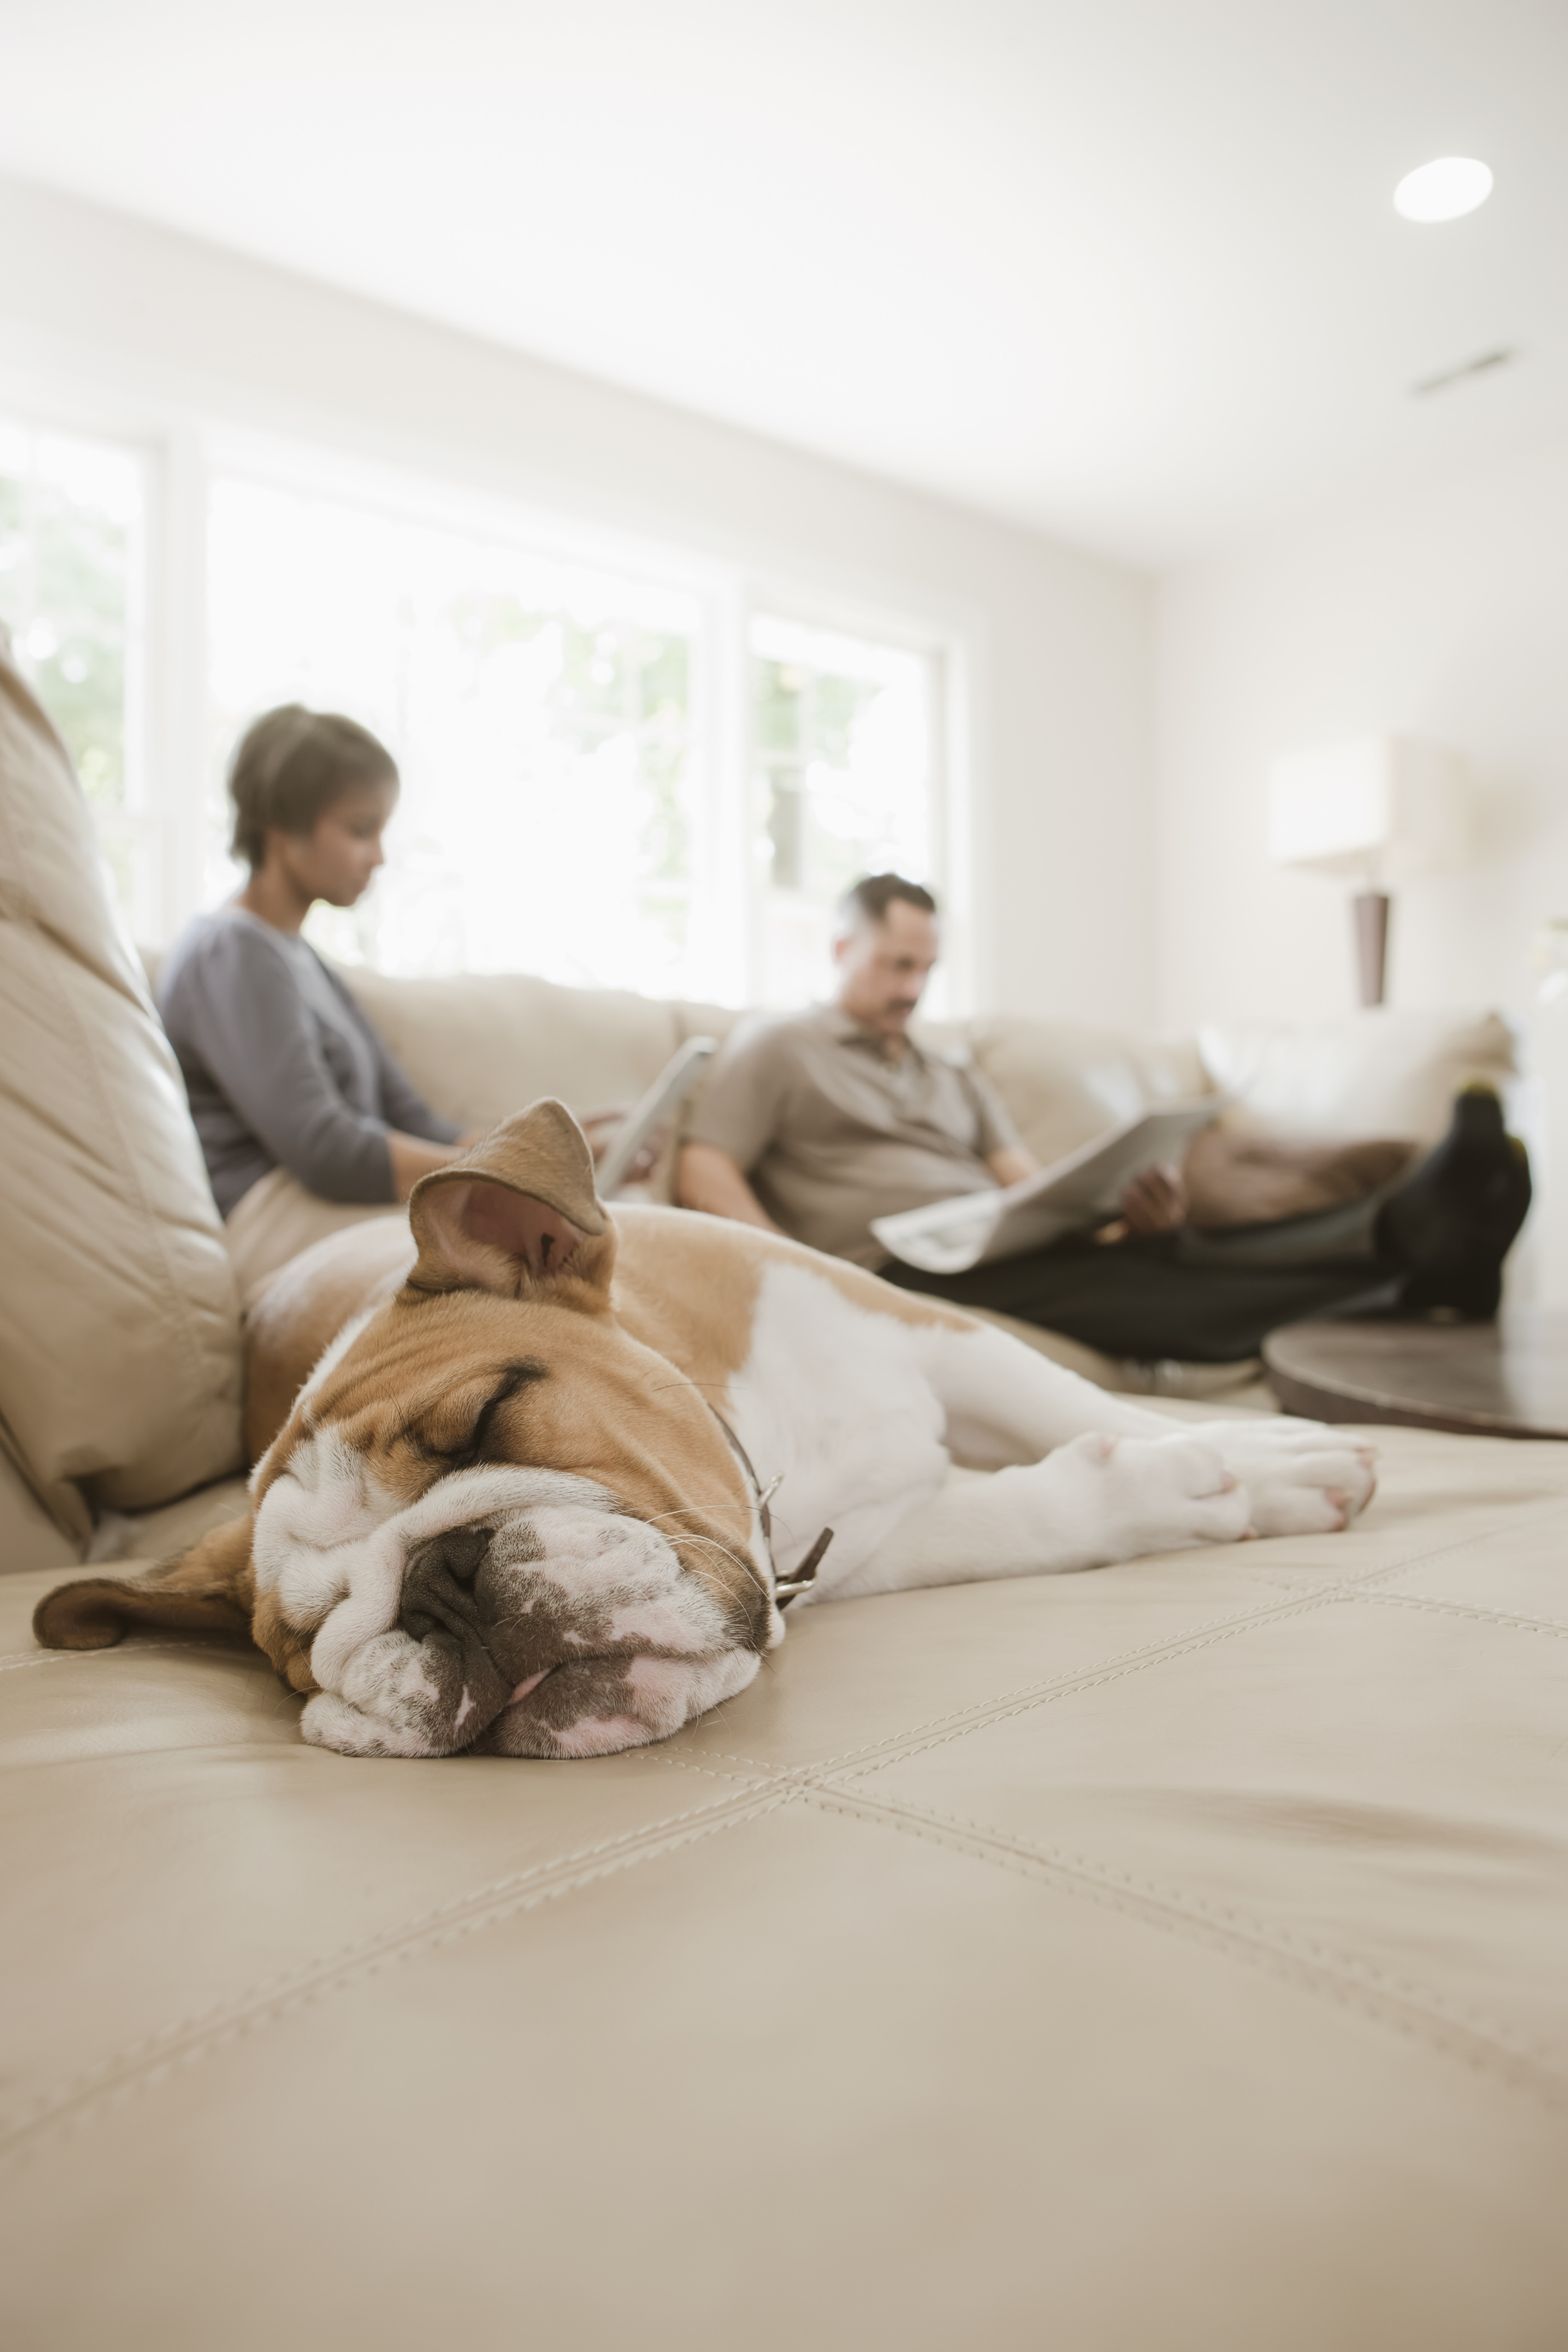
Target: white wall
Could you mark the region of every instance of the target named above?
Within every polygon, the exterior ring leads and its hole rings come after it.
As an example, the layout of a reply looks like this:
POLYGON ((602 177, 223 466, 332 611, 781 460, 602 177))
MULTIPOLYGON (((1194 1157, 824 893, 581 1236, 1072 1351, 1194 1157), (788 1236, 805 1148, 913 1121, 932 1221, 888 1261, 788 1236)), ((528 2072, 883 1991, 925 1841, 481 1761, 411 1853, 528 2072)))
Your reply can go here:
POLYGON ((1154 980, 1149 750, 1153 589, 1142 576, 763 440, 32 186, 0 180, 0 402, 23 385, 90 423, 95 398, 141 409, 154 430, 172 414, 331 444, 739 562, 809 587, 957 627, 970 649, 976 991, 979 1003, 1110 1021, 1148 1018, 1154 980))
POLYGON ((1275 753, 1385 730, 1420 736, 1465 754, 1481 793, 1479 860, 1464 876, 1408 885, 1396 896, 1390 995, 1396 1004, 1522 1006, 1532 992, 1531 937, 1544 917, 1568 914, 1568 443, 1523 449, 1509 464, 1425 480, 1393 496, 1350 501, 1253 549, 1174 573, 1162 583, 1158 628, 1157 805, 1158 1008, 1163 1024, 1182 1028, 1206 1013, 1306 1016, 1347 1008, 1354 1000, 1345 886, 1270 867, 1264 851, 1265 779, 1275 753))

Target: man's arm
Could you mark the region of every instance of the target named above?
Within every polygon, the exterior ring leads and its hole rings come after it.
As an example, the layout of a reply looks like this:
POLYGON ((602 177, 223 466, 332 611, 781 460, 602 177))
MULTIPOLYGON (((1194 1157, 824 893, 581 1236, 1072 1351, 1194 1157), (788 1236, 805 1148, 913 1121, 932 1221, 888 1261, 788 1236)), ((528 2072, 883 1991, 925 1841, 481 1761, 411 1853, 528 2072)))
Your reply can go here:
POLYGON ((683 1147, 677 1162, 674 1190, 679 1203, 685 1207, 751 1224, 775 1234, 782 1231, 762 1207, 738 1164, 729 1154, 710 1144, 691 1141, 683 1147))

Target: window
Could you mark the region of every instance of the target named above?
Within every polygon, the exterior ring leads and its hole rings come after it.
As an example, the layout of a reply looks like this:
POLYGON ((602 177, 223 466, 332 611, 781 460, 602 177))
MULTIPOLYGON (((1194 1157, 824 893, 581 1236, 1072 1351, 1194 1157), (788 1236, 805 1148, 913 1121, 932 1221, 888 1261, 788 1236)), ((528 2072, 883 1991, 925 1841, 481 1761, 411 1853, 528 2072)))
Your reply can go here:
POLYGON ((800 1005, 823 992, 833 908, 851 883, 868 873, 895 869, 914 880, 930 880, 935 824, 931 659, 901 647, 814 629, 775 616, 758 614, 751 625, 756 761, 754 853, 762 878, 757 983, 758 1001, 775 1006, 800 1005))
POLYGON ((387 838, 388 866, 356 910, 315 909, 309 932, 327 951, 397 973, 524 969, 564 983, 622 985, 653 993, 700 993, 706 980, 693 857, 702 821, 691 719, 702 619, 697 599, 659 584, 570 565, 518 548, 256 483, 219 478, 210 499, 209 597, 214 771, 209 897, 223 896, 235 880, 224 857, 223 764, 245 724, 265 709, 290 699, 348 711, 387 741, 403 772, 403 796, 387 838))
POLYGON ((259 713, 286 700, 348 712, 387 741, 404 780, 381 874, 357 908, 313 910, 309 935, 331 956, 402 975, 525 969, 560 982, 738 1003, 799 1004, 824 992, 833 903, 858 874, 892 866, 942 887, 946 654, 934 635, 831 625, 790 593, 755 600, 737 568, 559 525, 462 489, 181 425, 153 451, 0 422, 0 617, 81 772, 121 907, 136 937, 156 947, 236 887, 224 776, 237 738, 259 713), (149 757, 147 673, 157 739, 149 757))
POLYGON ((141 467, 134 455, 113 445, 43 433, 0 422, 0 620, 12 635, 17 664, 54 720, 78 767, 122 911, 132 929, 146 925, 152 907, 152 838, 141 789, 140 722, 143 487, 141 467))

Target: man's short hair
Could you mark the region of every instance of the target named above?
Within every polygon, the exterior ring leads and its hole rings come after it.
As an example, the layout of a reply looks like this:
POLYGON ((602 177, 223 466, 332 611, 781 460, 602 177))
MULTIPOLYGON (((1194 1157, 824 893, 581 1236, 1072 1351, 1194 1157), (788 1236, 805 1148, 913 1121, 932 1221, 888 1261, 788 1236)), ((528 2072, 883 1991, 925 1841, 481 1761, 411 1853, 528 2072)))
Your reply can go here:
POLYGON ((889 872, 861 878, 845 892, 838 907, 838 928, 845 932, 865 922, 884 923, 891 904, 899 900, 934 917, 938 913, 937 902, 930 890, 894 873, 889 872))

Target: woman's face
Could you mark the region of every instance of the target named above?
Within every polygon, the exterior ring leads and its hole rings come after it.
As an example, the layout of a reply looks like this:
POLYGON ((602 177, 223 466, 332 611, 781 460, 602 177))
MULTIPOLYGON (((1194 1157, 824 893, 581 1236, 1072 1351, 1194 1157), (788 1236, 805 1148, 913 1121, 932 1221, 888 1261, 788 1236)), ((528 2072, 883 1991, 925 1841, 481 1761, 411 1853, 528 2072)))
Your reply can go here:
POLYGON ((319 898, 337 907, 352 907, 363 894, 376 869, 385 862, 381 837, 396 806, 399 787, 395 780, 389 778, 350 785, 319 818, 308 835, 270 835, 269 850, 279 858, 297 888, 312 901, 319 898))

